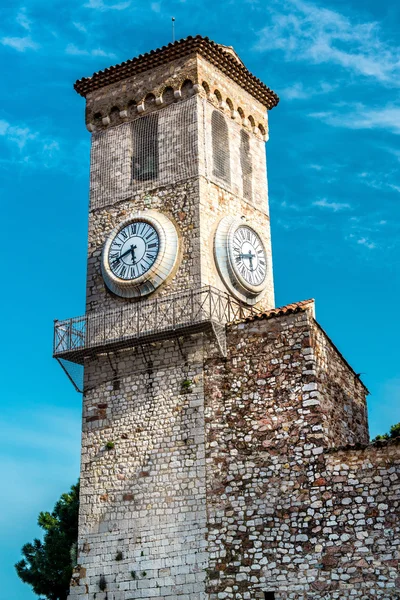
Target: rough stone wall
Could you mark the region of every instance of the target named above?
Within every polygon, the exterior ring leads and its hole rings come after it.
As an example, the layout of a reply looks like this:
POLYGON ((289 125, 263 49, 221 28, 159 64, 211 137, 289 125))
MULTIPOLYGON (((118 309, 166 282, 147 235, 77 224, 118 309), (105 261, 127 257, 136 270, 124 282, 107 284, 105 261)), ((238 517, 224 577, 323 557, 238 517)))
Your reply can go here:
POLYGON ((366 390, 359 378, 338 352, 333 344, 316 322, 314 322, 313 330, 314 346, 317 365, 318 389, 321 401, 321 407, 324 417, 324 429, 327 445, 339 446, 358 443, 368 443, 368 426, 367 407, 365 401, 366 390))
POLYGON ((205 409, 209 564, 207 586, 209 600, 264 598, 264 592, 274 592, 276 600, 369 598, 400 599, 399 556, 400 446, 372 447, 334 452, 328 448, 337 440, 341 441, 354 424, 358 429, 347 441, 367 439, 367 422, 354 420, 352 411, 332 411, 328 423, 338 434, 328 436, 324 400, 349 406, 351 391, 355 404, 365 405, 365 389, 322 331, 316 333, 312 310, 305 312, 235 325, 228 332, 228 357, 226 362, 217 359, 207 360, 205 375, 205 409), (327 356, 336 375, 326 376, 327 356), (347 415, 350 424, 343 425, 347 415))
POLYGON ((92 359, 85 364, 85 393, 84 398, 81 476, 81 496, 78 549, 78 567, 75 571, 70 595, 99 600, 124 600, 140 598, 175 598, 203 600, 206 563, 205 541, 206 513, 203 396, 203 338, 198 336, 180 346, 173 341, 92 359), (181 384, 190 379, 193 383, 188 392, 181 384), (101 577, 105 580, 106 590, 102 590, 101 577))

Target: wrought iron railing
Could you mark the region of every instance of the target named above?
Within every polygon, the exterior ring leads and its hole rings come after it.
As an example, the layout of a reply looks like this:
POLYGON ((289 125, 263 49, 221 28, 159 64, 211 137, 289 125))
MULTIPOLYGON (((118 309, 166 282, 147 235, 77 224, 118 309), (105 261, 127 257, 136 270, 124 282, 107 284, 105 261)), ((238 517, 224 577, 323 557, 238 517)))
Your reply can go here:
POLYGON ((127 346, 129 342, 135 339, 160 339, 180 330, 193 329, 207 323, 218 326, 249 316, 258 312, 255 308, 244 306, 226 293, 210 286, 188 291, 172 294, 167 297, 133 303, 111 311, 90 313, 86 315, 61 321, 55 321, 53 354, 56 358, 77 355, 99 348, 114 346, 127 346))

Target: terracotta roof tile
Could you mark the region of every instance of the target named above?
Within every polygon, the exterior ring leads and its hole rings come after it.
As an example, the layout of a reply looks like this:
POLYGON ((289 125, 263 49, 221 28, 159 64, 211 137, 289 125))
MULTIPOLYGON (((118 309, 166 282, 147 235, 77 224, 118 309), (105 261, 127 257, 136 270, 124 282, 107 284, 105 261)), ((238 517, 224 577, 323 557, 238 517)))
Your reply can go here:
POLYGON ((314 301, 312 298, 307 300, 301 301, 294 303, 289 304, 282 307, 272 309, 265 311, 257 312, 250 316, 240 320, 240 322, 249 322, 254 320, 267 319, 277 316, 279 316, 296 313, 310 309, 314 312, 314 301))
POLYGON ((200 35, 194 37, 190 36, 158 49, 95 73, 90 77, 80 79, 75 83, 74 88, 80 95, 84 96, 93 91, 143 72, 147 70, 187 55, 197 53, 203 57, 244 88, 265 106, 270 109, 277 105, 279 101, 278 95, 269 88, 251 73, 230 50, 200 35))

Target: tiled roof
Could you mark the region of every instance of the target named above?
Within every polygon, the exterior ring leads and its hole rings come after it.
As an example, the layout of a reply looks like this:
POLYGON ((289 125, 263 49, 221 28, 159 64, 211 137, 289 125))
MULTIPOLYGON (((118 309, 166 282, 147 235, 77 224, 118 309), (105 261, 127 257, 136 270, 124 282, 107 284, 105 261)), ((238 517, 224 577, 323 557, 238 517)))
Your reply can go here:
POLYGON ((150 69, 188 55, 196 53, 200 55, 245 89, 265 106, 270 109, 277 105, 279 101, 278 96, 247 69, 229 49, 201 36, 190 36, 158 49, 95 73, 90 77, 80 79, 75 83, 74 88, 79 94, 85 97, 90 92, 138 74, 150 69))
POLYGON ((314 299, 309 299, 307 300, 301 301, 294 303, 289 304, 282 307, 272 309, 265 311, 255 313, 252 315, 240 321, 249 322, 255 320, 266 319, 274 317, 279 316, 296 313, 310 309, 314 311, 314 299))

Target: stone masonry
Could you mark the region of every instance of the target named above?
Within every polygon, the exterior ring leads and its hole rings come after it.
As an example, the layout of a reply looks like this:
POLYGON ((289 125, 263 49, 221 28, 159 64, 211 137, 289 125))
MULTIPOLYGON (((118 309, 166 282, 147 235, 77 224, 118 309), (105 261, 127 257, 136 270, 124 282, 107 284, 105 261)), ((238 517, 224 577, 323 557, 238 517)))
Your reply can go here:
POLYGON ((94 316, 138 301, 119 298, 107 290, 101 275, 101 251, 111 230, 132 213, 152 209, 167 215, 177 229, 181 249, 174 270, 152 296, 159 298, 209 285, 228 292, 214 261, 214 234, 221 219, 228 215, 240 216, 262 233, 269 263, 267 287, 256 307, 257 314, 225 324, 226 356, 209 330, 195 330, 169 337, 160 329, 157 340, 145 343, 133 340, 131 346, 94 350, 84 356, 84 379, 78 563, 72 577, 69 600, 285 600, 400 600, 400 472, 400 443, 369 443, 365 386, 316 321, 313 300, 275 309, 264 141, 269 137, 266 110, 278 104, 276 95, 248 72, 233 50, 201 38, 187 39, 77 82, 76 89, 87 98, 86 125, 93 135, 92 144, 86 312, 94 316), (132 183, 132 122, 157 112, 162 133, 158 181, 132 183), (212 116, 215 111, 225 119, 231 176, 224 181, 210 169, 212 116), (189 136, 193 164, 188 165, 184 150, 185 135, 189 136), (240 146, 244 131, 249 154, 243 158, 240 146), (179 121, 179 110, 178 103, 186 107, 184 121, 179 121), (180 159, 189 171, 179 170, 180 159))

